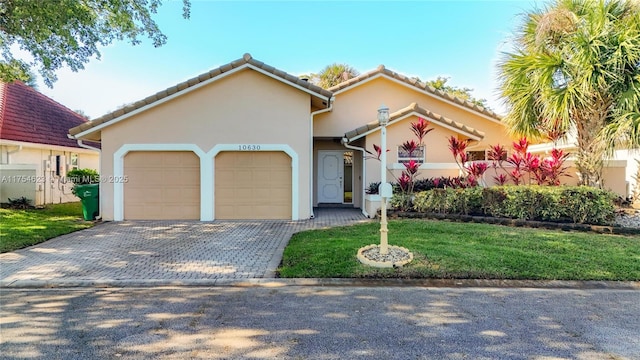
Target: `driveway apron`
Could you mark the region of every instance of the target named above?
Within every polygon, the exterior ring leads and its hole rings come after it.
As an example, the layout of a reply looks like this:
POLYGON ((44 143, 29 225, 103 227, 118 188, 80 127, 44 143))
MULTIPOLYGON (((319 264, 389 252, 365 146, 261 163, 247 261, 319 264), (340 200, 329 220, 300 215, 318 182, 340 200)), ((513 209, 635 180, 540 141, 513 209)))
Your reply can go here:
POLYGON ((282 257, 282 253, 292 234, 307 229, 344 225, 368 221, 357 209, 316 209, 316 219, 301 221, 219 221, 207 222, 185 221, 131 221, 102 223, 92 228, 58 237, 38 245, 8 253, 0 254, 0 285, 8 286, 17 281, 38 281, 42 282, 71 281, 98 281, 141 280, 174 281, 263 278, 273 277, 282 257))

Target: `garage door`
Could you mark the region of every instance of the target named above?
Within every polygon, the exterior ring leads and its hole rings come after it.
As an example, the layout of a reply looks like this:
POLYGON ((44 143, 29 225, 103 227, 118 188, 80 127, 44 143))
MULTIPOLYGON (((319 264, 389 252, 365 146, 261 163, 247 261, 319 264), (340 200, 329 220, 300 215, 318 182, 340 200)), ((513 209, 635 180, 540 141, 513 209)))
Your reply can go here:
POLYGON ((129 220, 200 220, 200 164, 198 156, 192 152, 141 152, 129 152, 124 158, 124 174, 128 176, 128 180, 124 185, 124 219, 129 220))
POLYGON ((222 152, 215 157, 215 219, 291 219, 292 215, 291 205, 292 201, 291 158, 283 152, 222 152))

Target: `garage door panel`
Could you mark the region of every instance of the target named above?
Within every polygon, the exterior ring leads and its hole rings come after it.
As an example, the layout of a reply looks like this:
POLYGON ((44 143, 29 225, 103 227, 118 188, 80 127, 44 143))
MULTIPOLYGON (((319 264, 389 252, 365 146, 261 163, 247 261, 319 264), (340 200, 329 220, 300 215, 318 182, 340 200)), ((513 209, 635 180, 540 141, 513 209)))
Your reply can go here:
POLYGON ((245 169, 239 169, 232 172, 234 180, 238 185, 248 186, 255 185, 255 181, 256 181, 260 178, 259 175, 263 172, 253 170, 245 169))
POLYGON ((131 152, 125 156, 125 172, 128 176, 128 181, 124 186, 124 218, 128 220, 181 220, 185 219, 196 220, 200 218, 200 180, 199 157, 192 152, 150 152, 131 152))
MULTIPOLYGON (((129 167, 131 171, 131 169, 138 169, 141 167, 146 167, 150 165, 158 167, 162 166, 162 159, 155 157, 147 158, 146 156, 142 156, 140 152, 130 152, 125 156, 126 162, 126 167, 129 167)), ((143 153, 147 154, 150 152, 145 152, 143 153)))
POLYGON ((183 172, 181 175, 182 183, 186 185, 187 184, 191 184, 191 186, 193 186, 192 184, 199 184, 200 180, 200 175, 199 168, 196 168, 191 171, 187 172, 183 172))
POLYGON ((175 156, 162 158, 162 161, 165 168, 169 168, 173 166, 176 167, 183 168, 190 167, 195 168, 199 168, 199 159, 197 156, 195 157, 190 154, 186 152, 179 153, 175 156))
POLYGON ((198 202, 199 204, 200 198, 200 189, 190 189, 186 188, 180 190, 180 198, 185 200, 186 202, 191 203, 198 202))
POLYGON ((146 215, 152 216, 154 214, 146 214, 145 210, 145 206, 129 205, 127 207, 127 218, 134 219, 139 219, 145 216, 146 215))
POLYGON ((166 171, 162 173, 161 177, 164 183, 168 183, 172 185, 177 187, 184 186, 191 186, 199 182, 199 177, 200 175, 198 169, 191 169, 186 171, 182 168, 180 172, 174 171, 166 171))
POLYGON ((162 199, 166 204, 167 202, 167 206, 172 206, 175 204, 180 204, 183 200, 187 201, 189 199, 184 199, 181 189, 163 189, 162 194, 162 199))
POLYGON ((162 199, 162 188, 146 187, 148 188, 142 188, 135 191, 128 191, 125 201, 131 205, 143 202, 152 202, 157 199, 162 199))
POLYGON ((217 219, 291 219, 291 158, 283 152, 222 152, 215 159, 215 211, 217 219))
POLYGON ((223 184, 232 184, 235 182, 234 173, 231 171, 221 170, 220 172, 216 171, 215 175, 215 179, 222 183, 223 184))
POLYGON ((279 166, 286 168, 291 166, 291 159, 286 157, 278 157, 276 158, 272 158, 270 163, 269 165, 273 167, 281 167, 279 166))
POLYGON ((149 170, 144 176, 144 180, 148 185, 152 186, 156 185, 159 186, 163 186, 167 185, 169 180, 171 179, 166 178, 166 173, 162 169, 158 170, 154 169, 155 170, 149 170))
POLYGON ((164 208, 164 215, 168 218, 172 216, 176 213, 184 214, 185 218, 190 219, 200 219, 200 208, 196 209, 191 206, 187 206, 178 204, 168 208, 164 208))
POLYGON ((287 199, 289 198, 291 194, 290 191, 292 191, 288 188, 281 188, 279 189, 272 189, 271 192, 275 198, 281 199, 280 202, 284 201, 283 200, 283 199, 287 199))
POLYGON ((279 181, 283 183, 290 184, 291 180, 290 176, 291 172, 289 169, 282 169, 284 170, 279 170, 275 171, 270 174, 273 178, 274 181, 279 181))

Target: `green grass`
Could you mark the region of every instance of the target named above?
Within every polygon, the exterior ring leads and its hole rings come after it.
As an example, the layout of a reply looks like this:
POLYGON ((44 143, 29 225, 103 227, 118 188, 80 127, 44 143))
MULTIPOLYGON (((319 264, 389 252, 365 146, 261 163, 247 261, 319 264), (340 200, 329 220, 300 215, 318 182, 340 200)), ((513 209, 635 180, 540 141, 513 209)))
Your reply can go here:
POLYGON ((83 221, 81 203, 70 203, 50 205, 43 209, 23 210, 0 209, 0 253, 11 251, 40 243, 49 239, 65 234, 93 226, 92 222, 83 221))
POLYGON ((485 224, 419 220, 398 220, 389 222, 389 244, 407 247, 414 255, 413 262, 400 269, 382 269, 369 267, 361 264, 356 257, 357 250, 362 246, 379 243, 379 224, 375 222, 331 229, 307 231, 294 235, 285 250, 279 273, 281 277, 354 278, 437 278, 594 280, 640 280, 640 237, 519 228, 485 224))

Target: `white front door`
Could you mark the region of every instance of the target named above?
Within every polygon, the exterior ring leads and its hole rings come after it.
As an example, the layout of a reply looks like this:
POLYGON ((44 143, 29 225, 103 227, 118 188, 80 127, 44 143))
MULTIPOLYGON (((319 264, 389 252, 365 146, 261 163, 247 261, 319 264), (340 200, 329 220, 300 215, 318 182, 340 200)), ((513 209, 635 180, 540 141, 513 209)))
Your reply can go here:
POLYGON ((343 191, 344 165, 344 151, 318 151, 318 203, 343 203, 344 189, 343 191))

